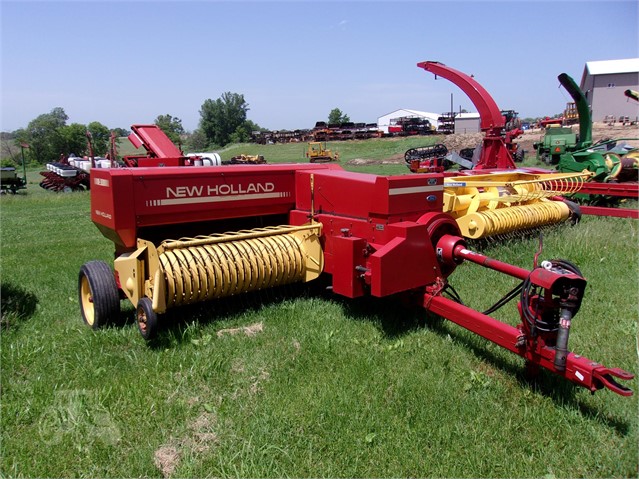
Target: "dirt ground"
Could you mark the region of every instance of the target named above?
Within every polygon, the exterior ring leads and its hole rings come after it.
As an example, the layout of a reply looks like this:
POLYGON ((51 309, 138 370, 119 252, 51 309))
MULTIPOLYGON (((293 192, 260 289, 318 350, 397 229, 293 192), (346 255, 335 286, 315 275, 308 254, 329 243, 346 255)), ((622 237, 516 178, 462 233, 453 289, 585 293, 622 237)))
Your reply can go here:
MULTIPOLYGON (((637 140, 627 140, 626 143, 632 146, 639 147, 639 127, 635 126, 617 124, 612 126, 602 123, 594 123, 592 135, 595 142, 605 139, 637 138, 637 140)), ((475 146, 481 142, 483 138, 483 133, 473 133, 475 134, 449 135, 443 138, 443 142, 449 150, 458 151, 463 148, 467 148, 475 146)), ((525 130, 524 134, 515 140, 527 153, 527 156, 534 155, 533 143, 541 141, 543 137, 543 130, 538 129, 525 130)), ((575 132, 579 131, 578 125, 571 126, 575 132)))
MULTIPOLYGON (((632 146, 639 147, 639 127, 635 125, 634 126, 617 124, 612 126, 602 123, 593 123, 593 143, 605 139, 610 139, 637 138, 636 140, 623 140, 628 144, 632 146)), ((470 134, 453 134, 440 137, 442 143, 451 151, 459 152, 460 149, 474 147, 481 143, 483 137, 483 133, 472 133, 470 134)), ((541 141, 543 137, 543 130, 539 129, 531 129, 524 132, 524 134, 515 140, 526 153, 527 158, 535 155, 535 151, 533 147, 533 143, 541 141)), ((404 153, 402 152, 381 161, 384 164, 404 163, 404 153)), ((357 159, 349 161, 349 164, 358 164, 356 165, 378 163, 374 160, 357 159)), ((578 124, 571 126, 576 133, 579 129, 578 124)))

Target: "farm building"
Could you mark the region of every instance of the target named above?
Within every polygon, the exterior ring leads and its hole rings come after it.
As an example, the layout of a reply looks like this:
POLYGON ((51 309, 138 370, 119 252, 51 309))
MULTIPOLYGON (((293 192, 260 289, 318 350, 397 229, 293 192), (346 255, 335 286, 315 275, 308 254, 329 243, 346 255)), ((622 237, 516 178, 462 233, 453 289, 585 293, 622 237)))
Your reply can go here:
POLYGON ((454 133, 458 134, 471 133, 475 133, 480 132, 480 117, 479 113, 457 113, 455 117, 455 126, 454 133))
POLYGON ((592 120, 598 122, 603 121, 608 117, 613 116, 617 119, 621 116, 627 116, 632 120, 639 120, 639 103, 626 97, 624 93, 626 89, 639 90, 639 58, 631 58, 618 60, 592 61, 586 63, 581 80, 580 87, 587 99, 592 113, 592 120))
POLYGON ((439 114, 407 109, 399 109, 386 114, 378 118, 377 125, 379 130, 386 134, 388 133, 388 128, 391 122, 391 120, 402 117, 416 117, 428 119, 433 126, 437 129, 439 114))

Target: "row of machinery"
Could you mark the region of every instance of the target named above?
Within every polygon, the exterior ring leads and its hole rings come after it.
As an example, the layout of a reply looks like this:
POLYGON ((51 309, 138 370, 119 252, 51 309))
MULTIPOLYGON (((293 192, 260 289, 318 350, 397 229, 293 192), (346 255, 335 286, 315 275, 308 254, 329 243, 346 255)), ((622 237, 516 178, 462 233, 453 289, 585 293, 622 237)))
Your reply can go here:
POLYGON ((90 189, 90 173, 92 168, 109 168, 117 165, 115 151, 116 153, 115 143, 116 139, 114 135, 111 135, 110 144, 110 149, 108 157, 94 156, 91 134, 87 131, 87 144, 89 155, 82 157, 78 157, 74 154, 70 154, 69 156, 61 155, 58 161, 47 163, 45 171, 40 172, 42 179, 39 185, 43 188, 55 192, 63 192, 84 191, 90 189))
MULTIPOLYGON (((564 179, 560 182, 553 182, 555 193, 581 202, 594 203, 612 198, 624 198, 637 199, 639 195, 637 176, 639 169, 639 152, 635 149, 615 148, 616 140, 593 145, 591 117, 585 96, 566 73, 559 76, 560 82, 573 97, 579 115, 580 135, 576 135, 561 128, 547 127, 548 138, 536 145, 538 153, 557 167, 555 171, 539 168, 521 168, 516 166, 514 153, 517 149, 513 140, 520 134, 517 128, 510 130, 506 129, 508 117, 499 108, 488 92, 472 77, 440 63, 430 61, 418 63, 418 67, 451 81, 467 94, 480 114, 480 126, 485 135, 482 144, 474 149, 472 161, 459 158, 453 160, 466 169, 457 173, 451 173, 446 176, 459 175, 466 176, 511 173, 516 180, 520 174, 535 174, 542 183, 546 174, 564 173, 564 179)), ((579 208, 580 213, 639 218, 637 209, 612 208, 587 204, 579 208)), ((427 172, 439 167, 443 159, 430 158, 408 162, 410 170, 417 173, 427 172)), ((464 182, 452 180, 449 191, 458 186, 465 187, 464 182)))
POLYGON ((89 142, 90 157, 77 157, 73 155, 66 157, 61 157, 59 161, 46 164, 46 170, 40 173, 43 177, 40 186, 46 189, 57 192, 83 191, 90 189, 91 185, 90 177, 91 171, 99 168, 153 166, 213 166, 237 164, 266 164, 266 159, 261 155, 238 155, 227 161, 223 161, 218 153, 212 152, 190 153, 185 155, 168 137, 157 125, 132 125, 132 132, 128 138, 132 145, 143 153, 123 156, 121 162, 117 160, 116 138, 112 135, 111 140, 111 146, 108 157, 97 157, 92 154, 91 142, 89 142))
MULTIPOLYGON (((391 176, 347 172, 335 163, 315 164, 240 165, 201 167, 183 164, 180 158, 160 158, 166 167, 138 164, 137 168, 107 168, 91 171, 91 218, 102 234, 115 245, 114 271, 105 262, 89 261, 79 271, 78 289, 83 322, 96 330, 120 316, 120 299, 127 299, 135 306, 138 329, 146 340, 155 336, 166 312, 190 304, 215 301, 230 296, 325 278, 334 294, 349 298, 401 296, 406 302, 445 318, 524 358, 531 373, 542 367, 594 392, 602 387, 627 397, 633 392, 618 381, 633 379, 632 373, 602 365, 570 351, 568 343, 574 315, 579 311, 587 284, 576 266, 565 260, 542 261, 530 270, 498 261, 469 249, 453 215, 444 213, 445 189, 443 173, 391 176), (517 278, 521 284, 490 309, 479 313, 450 293, 449 278, 463 261, 517 278), (514 327, 489 315, 512 298, 519 298, 514 311, 520 322, 514 327)), ((515 188, 526 194, 524 182, 515 188)))

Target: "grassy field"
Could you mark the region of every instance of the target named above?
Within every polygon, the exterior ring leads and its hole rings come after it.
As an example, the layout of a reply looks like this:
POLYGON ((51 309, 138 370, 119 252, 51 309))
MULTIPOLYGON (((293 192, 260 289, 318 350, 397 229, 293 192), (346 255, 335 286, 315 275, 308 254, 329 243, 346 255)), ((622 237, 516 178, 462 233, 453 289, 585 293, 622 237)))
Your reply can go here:
MULTIPOLYGON (((124 303, 121 324, 96 332, 82 324, 77 297, 77 277, 81 264, 93 258, 113 262, 112 244, 102 237, 90 220, 89 193, 54 194, 38 188, 38 172, 30 172, 27 192, 0 198, 2 298, 1 375, 1 475, 16 477, 311 477, 637 477, 638 402, 603 390, 593 395, 545 373, 533 384, 524 378, 522 360, 455 325, 381 300, 346 301, 313 287, 295 287, 173 311, 157 342, 145 344, 132 321, 132 307, 124 303)), ((589 282, 585 300, 571 330, 570 348, 596 361, 637 373, 638 271, 638 223, 632 220, 586 217, 578 226, 560 226, 544 232, 544 258, 565 258, 576 262, 589 282)), ((514 280, 470 264, 460 265, 450 280, 468 305, 483 311, 515 285, 514 280)), ((538 247, 536 238, 491 241, 478 246, 485 254, 528 268, 538 247)), ((382 157, 405 151, 407 144, 348 142, 338 146, 343 159, 382 157)), ((301 159, 301 144, 258 147, 268 159, 301 159)), ((518 316, 512 303, 496 316, 516 325, 518 316)), ((405 165, 382 165, 376 169, 383 173, 406 173, 405 165)), ((252 154, 246 145, 236 150, 252 154)), ((637 379, 628 385, 637 390, 637 379)))

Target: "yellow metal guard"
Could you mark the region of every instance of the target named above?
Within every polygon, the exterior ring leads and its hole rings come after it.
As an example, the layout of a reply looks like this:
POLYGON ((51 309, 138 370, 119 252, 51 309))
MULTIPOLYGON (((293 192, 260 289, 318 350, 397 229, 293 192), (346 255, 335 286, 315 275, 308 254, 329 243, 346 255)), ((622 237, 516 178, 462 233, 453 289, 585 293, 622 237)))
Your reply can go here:
POLYGON ((552 201, 547 198, 554 196, 570 194, 579 191, 586 179, 590 177, 590 173, 581 173, 533 174, 516 172, 444 178, 444 212, 451 214, 456 220, 464 237, 475 239, 562 222, 570 217, 570 210, 566 204, 560 201, 552 201))
POLYGON ((303 226, 279 226, 163 241, 157 248, 150 242, 138 239, 138 250, 131 254, 116 259, 115 265, 124 291, 134 304, 143 296, 152 298, 154 312, 161 313, 172 307, 298 282, 314 280, 323 270, 323 254, 319 240, 322 224, 315 223, 303 226))

